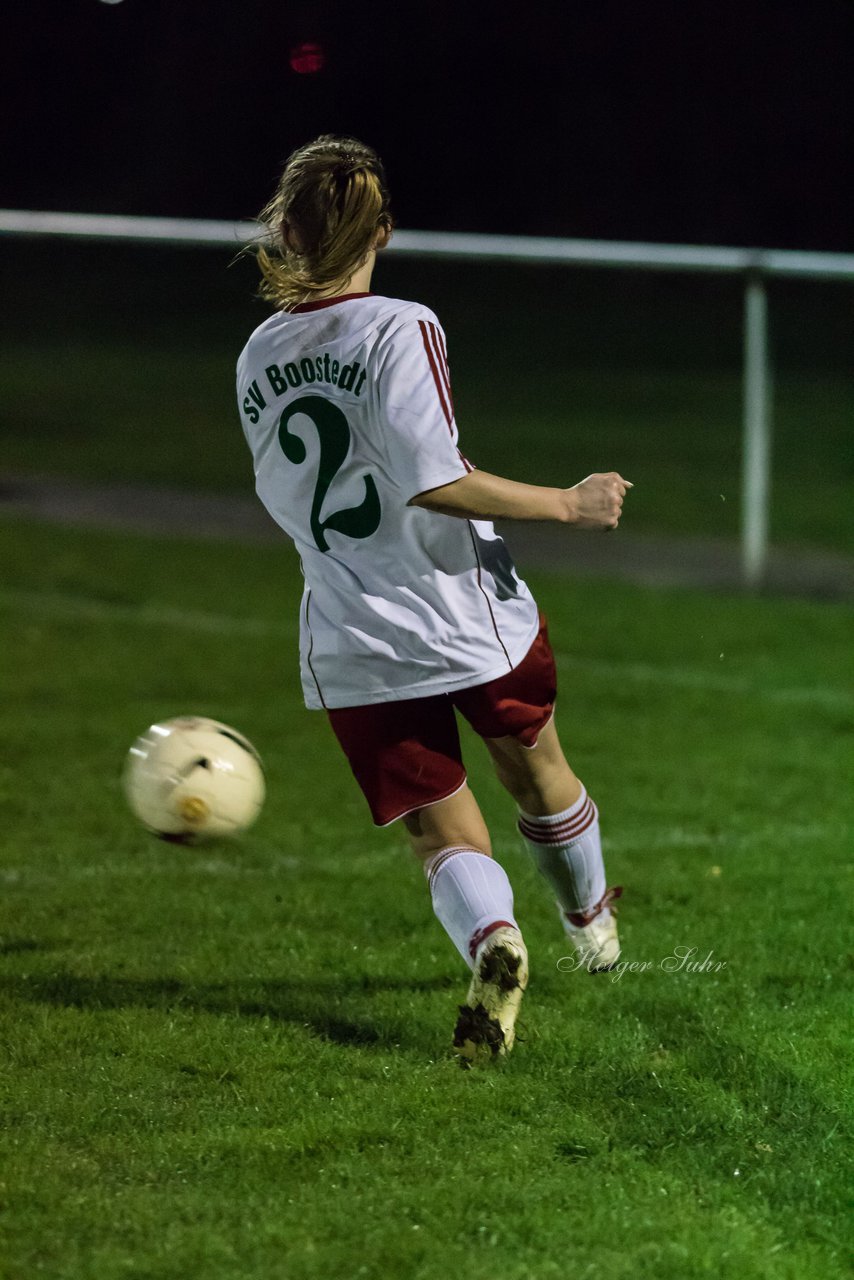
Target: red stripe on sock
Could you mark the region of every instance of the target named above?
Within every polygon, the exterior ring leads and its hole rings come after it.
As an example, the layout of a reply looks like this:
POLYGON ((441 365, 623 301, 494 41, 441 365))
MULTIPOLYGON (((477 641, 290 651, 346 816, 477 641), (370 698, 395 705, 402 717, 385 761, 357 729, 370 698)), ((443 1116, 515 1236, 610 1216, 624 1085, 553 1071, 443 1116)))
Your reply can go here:
POLYGON ((573 913, 565 912, 567 920, 576 927, 584 927, 593 922, 605 907, 610 907, 612 902, 622 896, 623 886, 616 886, 608 889, 600 901, 584 912, 573 913))
POLYGON ((570 843, 581 835, 597 820, 598 812, 589 797, 579 813, 558 823, 545 823, 520 817, 518 827, 523 836, 534 843, 549 845, 558 845, 570 843))
POLYGON ((473 960, 479 947, 493 932, 500 928, 504 927, 517 928, 512 922, 504 920, 497 920, 481 928, 474 933, 469 943, 469 951, 473 960))
POLYGON ((450 859, 458 854, 465 853, 474 854, 480 856, 486 856, 482 851, 466 846, 455 846, 441 850, 430 867, 428 873, 428 885, 432 893, 433 883, 438 872, 450 859))

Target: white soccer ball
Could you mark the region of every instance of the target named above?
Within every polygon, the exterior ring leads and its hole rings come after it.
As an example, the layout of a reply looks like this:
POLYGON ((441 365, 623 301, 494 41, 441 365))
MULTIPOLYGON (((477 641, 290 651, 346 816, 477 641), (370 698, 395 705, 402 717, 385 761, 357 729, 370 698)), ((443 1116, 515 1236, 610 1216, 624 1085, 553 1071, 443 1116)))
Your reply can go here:
POLYGON ((265 784, 261 758, 249 740, 230 726, 202 716, 183 716, 154 724, 130 747, 123 778, 125 794, 131 811, 148 830, 166 839, 185 842, 239 835, 254 822, 264 802, 265 784))

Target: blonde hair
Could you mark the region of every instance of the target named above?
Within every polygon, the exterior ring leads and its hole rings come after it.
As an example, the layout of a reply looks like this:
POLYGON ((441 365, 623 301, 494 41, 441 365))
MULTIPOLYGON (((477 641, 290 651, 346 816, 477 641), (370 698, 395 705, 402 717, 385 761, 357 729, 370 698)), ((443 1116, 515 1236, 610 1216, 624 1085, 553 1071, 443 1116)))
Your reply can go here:
POLYGON ((374 246, 378 230, 392 231, 393 222, 383 164, 373 149, 352 138, 325 135, 294 151, 288 160, 273 196, 258 216, 268 234, 249 250, 255 253, 262 278, 259 295, 284 311, 338 286, 343 289, 374 246))

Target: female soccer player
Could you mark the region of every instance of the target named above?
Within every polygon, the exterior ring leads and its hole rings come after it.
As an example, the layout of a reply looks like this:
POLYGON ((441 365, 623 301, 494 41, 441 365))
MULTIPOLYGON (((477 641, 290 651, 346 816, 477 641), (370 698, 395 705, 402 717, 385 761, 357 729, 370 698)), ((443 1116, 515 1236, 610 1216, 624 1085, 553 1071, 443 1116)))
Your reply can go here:
POLYGON ((299 548, 305 581, 301 615, 301 675, 306 706, 325 710, 378 826, 402 820, 425 871, 436 915, 473 973, 466 1001, 459 1009, 453 1044, 464 1066, 508 1052, 529 967, 507 874, 492 857, 490 837, 463 768, 455 709, 485 741, 500 780, 518 805, 521 836, 556 896, 563 927, 591 972, 614 965, 620 953, 610 902, 620 891, 606 889, 596 807, 564 758, 553 720, 557 676, 544 620, 490 521, 497 518, 557 521, 573 528, 615 529, 628 483, 614 472, 590 476, 571 488, 527 485, 475 470, 459 450, 443 331, 435 315, 423 305, 369 292, 376 254, 388 244, 393 227, 383 166, 374 151, 354 139, 324 136, 292 153, 272 199, 259 217, 269 233, 257 248, 264 297, 278 308, 250 337, 237 368, 238 401, 262 503, 299 548))

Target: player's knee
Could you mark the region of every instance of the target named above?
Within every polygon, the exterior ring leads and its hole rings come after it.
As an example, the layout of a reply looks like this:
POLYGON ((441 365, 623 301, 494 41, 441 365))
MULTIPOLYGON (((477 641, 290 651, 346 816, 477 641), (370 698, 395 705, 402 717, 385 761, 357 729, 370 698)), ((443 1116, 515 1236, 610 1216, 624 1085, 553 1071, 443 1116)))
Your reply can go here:
POLYGON ((442 821, 443 816, 436 812, 437 806, 428 806, 406 815, 402 820, 406 828, 414 855, 422 862, 427 861, 444 849, 452 847, 471 848, 492 858, 491 843, 488 832, 478 812, 476 821, 442 821))
POLYGON ((555 811, 555 805, 561 809, 572 803, 580 789, 580 785, 562 754, 541 754, 534 751, 511 758, 494 756, 494 763, 498 779, 522 811, 537 814, 555 811))
POLYGON ((549 761, 528 752, 525 756, 518 756, 514 759, 505 758, 495 758, 494 763, 497 777, 503 786, 516 798, 521 794, 535 793, 544 787, 550 786, 562 770, 561 765, 565 768, 565 763, 561 761, 549 761))

